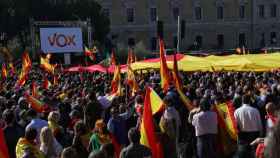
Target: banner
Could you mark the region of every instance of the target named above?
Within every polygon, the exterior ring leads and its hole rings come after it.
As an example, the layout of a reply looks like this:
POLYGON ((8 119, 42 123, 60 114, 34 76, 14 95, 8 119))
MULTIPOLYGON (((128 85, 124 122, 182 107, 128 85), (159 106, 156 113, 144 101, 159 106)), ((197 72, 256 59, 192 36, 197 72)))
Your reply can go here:
POLYGON ((68 52, 66 53, 73 52, 83 52, 83 41, 81 28, 40 28, 40 30, 41 50, 46 53, 59 53, 68 52))

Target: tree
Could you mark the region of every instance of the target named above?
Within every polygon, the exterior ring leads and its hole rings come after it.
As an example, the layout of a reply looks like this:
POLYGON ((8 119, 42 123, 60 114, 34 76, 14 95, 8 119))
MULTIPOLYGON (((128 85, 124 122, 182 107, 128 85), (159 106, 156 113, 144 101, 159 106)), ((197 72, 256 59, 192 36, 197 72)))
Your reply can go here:
POLYGON ((88 18, 91 18, 91 20, 94 32, 94 40, 97 40, 102 45, 104 44, 106 35, 109 31, 109 19, 103 14, 101 6, 97 2, 93 1, 80 1, 69 3, 69 1, 62 0, 57 2, 56 4, 49 0, 0 0, 0 33, 3 32, 7 33, 7 40, 11 40, 18 37, 23 50, 30 45, 31 41, 27 41, 30 34, 29 20, 31 18, 42 21, 47 20, 52 21, 75 20, 79 20, 84 21, 88 18))

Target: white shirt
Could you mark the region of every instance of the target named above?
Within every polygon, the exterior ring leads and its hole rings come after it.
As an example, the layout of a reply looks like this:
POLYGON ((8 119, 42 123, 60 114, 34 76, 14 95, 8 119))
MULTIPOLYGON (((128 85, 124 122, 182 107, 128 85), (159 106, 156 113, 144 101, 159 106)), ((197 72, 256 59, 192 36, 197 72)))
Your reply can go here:
POLYGON ((217 134, 218 132, 218 128, 217 115, 216 113, 211 111, 207 111, 205 112, 201 111, 193 116, 192 124, 195 128, 196 136, 201 136, 207 134, 217 134))
POLYGON ((237 126, 238 126, 240 131, 243 132, 255 132, 262 131, 262 125, 259 111, 257 109, 245 104, 244 104, 234 112, 234 116, 237 122, 237 126))

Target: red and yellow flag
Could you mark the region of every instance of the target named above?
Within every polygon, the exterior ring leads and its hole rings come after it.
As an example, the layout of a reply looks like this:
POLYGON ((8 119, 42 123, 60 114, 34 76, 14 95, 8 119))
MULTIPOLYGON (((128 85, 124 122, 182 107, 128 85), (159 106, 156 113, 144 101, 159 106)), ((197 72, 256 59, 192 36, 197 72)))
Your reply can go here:
POLYGON ((38 98, 39 96, 36 83, 35 82, 34 80, 31 85, 31 94, 33 97, 38 98))
POLYGON ((164 105, 163 101, 159 96, 152 88, 148 87, 150 94, 149 92, 151 103, 152 113, 155 114, 163 110, 164 110, 164 105))
POLYGON ((13 76, 14 76, 16 72, 15 68, 12 62, 9 63, 10 75, 13 76))
POLYGON ((9 154, 5 139, 3 130, 4 129, 0 128, 0 158, 9 158, 9 154))
POLYGON ((28 77, 28 74, 32 66, 32 64, 29 56, 27 52, 24 52, 22 58, 22 69, 17 81, 16 85, 18 88, 22 87, 25 83, 28 77))
POLYGON ((214 106, 214 110, 217 114, 218 118, 219 138, 220 144, 221 144, 222 152, 226 154, 230 154, 232 149, 232 144, 237 144, 235 143, 231 143, 237 141, 237 138, 238 134, 236 121, 234 115, 234 110, 235 110, 231 102, 230 101, 228 102, 223 103, 214 106))
POLYGON ((96 58, 95 55, 89 48, 85 47, 85 56, 89 57, 92 61, 95 61, 96 58))
POLYGON ((6 64, 4 63, 3 62, 1 72, 1 76, 2 80, 6 80, 8 76, 6 64))
POLYGON ((110 65, 116 65, 116 60, 115 51, 113 50, 111 54, 110 65))
POLYGON ((127 83, 131 89, 132 91, 132 96, 136 95, 135 94, 139 89, 139 87, 135 77, 135 75, 131 67, 131 64, 134 62, 132 50, 130 49, 128 53, 127 66, 128 64, 127 73, 127 83))
POLYGON ((151 94, 151 89, 147 87, 146 89, 146 93, 145 97, 143 114, 142 119, 140 130, 141 135, 141 139, 140 140, 141 144, 151 149, 152 153, 152 158, 162 158, 163 156, 163 152, 161 144, 155 132, 155 128, 153 118, 151 103, 150 92, 151 94))
POLYGON ((55 66, 49 63, 49 58, 45 57, 47 58, 40 57, 40 65, 42 69, 43 69, 47 72, 51 74, 54 74, 55 70, 55 66))
POLYGON ((35 111, 40 113, 43 112, 46 106, 45 103, 42 102, 34 97, 30 95, 26 94, 25 96, 27 101, 31 106, 31 108, 35 110, 35 111))
POLYGON ((111 83, 111 94, 116 94, 116 96, 120 96, 121 94, 121 73, 120 66, 118 65, 115 66, 114 76, 111 83))
POLYGON ((53 77, 53 85, 56 85, 54 86, 58 85, 58 77, 59 76, 55 75, 53 77))
POLYGON ((170 80, 169 72, 168 69, 166 61, 165 52, 164 43, 162 39, 159 40, 160 52, 160 67, 161 83, 161 87, 165 93, 166 92, 167 92, 169 86, 170 80))
POLYGON ((52 86, 50 85, 52 85, 50 81, 45 77, 43 82, 43 86, 42 87, 47 90, 52 86))
POLYGON ((173 70, 172 72, 173 80, 175 87, 178 93, 180 98, 189 111, 193 109, 193 106, 191 102, 183 92, 182 88, 183 86, 182 81, 179 75, 178 66, 176 55, 176 53, 174 53, 173 70))

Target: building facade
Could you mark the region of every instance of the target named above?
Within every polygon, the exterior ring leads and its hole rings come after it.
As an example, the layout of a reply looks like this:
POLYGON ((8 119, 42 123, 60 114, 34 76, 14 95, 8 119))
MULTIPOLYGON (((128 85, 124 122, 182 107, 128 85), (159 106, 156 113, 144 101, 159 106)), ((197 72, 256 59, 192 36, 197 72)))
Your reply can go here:
POLYGON ((133 46, 141 41, 147 49, 152 51, 157 50, 157 20, 163 21, 163 37, 168 48, 176 48, 177 44, 177 32, 178 16, 180 16, 182 32, 183 33, 180 45, 180 50, 188 50, 196 48, 203 49, 233 49, 239 46, 244 46, 251 49, 256 49, 266 47, 278 47, 280 43, 279 39, 280 25, 280 0, 97 0, 103 8, 103 12, 108 16, 111 22, 111 31, 108 37, 116 44, 120 44, 133 46))

